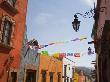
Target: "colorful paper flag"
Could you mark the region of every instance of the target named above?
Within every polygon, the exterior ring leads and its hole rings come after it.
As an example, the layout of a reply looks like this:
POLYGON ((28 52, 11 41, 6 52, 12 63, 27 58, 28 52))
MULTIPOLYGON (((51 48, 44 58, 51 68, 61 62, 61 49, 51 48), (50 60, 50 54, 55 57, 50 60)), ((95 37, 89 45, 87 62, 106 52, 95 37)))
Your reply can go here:
POLYGON ((80 39, 78 38, 74 39, 70 41, 76 41, 80 39))
POLYGON ((81 37, 79 40, 81 41, 88 38, 84 37, 81 37))
POLYGON ((56 58, 59 58, 59 53, 54 53, 52 56, 56 58))
POLYGON ((74 53, 74 57, 80 57, 80 53, 74 53))
POLYGON ((66 57, 66 53, 60 53, 59 56, 59 58, 63 58, 66 57))
POLYGON ((56 43, 54 43, 49 43, 49 45, 52 45, 56 43))
POLYGON ((48 54, 49 56, 48 51, 41 51, 42 56, 43 55, 47 55, 48 57, 48 54))

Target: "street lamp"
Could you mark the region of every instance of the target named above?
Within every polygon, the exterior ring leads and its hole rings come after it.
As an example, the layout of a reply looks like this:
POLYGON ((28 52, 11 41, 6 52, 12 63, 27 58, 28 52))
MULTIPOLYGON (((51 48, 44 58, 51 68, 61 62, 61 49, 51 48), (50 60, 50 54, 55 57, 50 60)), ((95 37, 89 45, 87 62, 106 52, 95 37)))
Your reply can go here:
POLYGON ((83 17, 84 18, 94 18, 95 21, 98 17, 98 13, 101 12, 105 12, 103 11, 107 8, 105 6, 101 7, 97 9, 96 10, 95 3, 94 1, 94 8, 92 8, 88 11, 83 14, 81 13, 75 13, 74 17, 75 17, 74 21, 72 22, 73 28, 77 33, 78 29, 79 31, 80 21, 78 21, 78 16, 76 15, 79 15, 83 17))
POLYGON ((80 21, 78 21, 78 18, 76 14, 74 16, 75 18, 73 22, 72 23, 73 28, 77 33, 78 29, 79 31, 80 21))
POLYGON ((81 13, 76 13, 74 16, 75 18, 73 22, 72 23, 73 28, 77 33, 78 29, 79 31, 80 21, 78 21, 78 16, 76 15, 79 15, 83 17, 84 18, 93 18, 91 17, 96 18, 94 17, 96 9, 95 8, 95 2, 94 4, 94 8, 92 10, 92 8, 88 11, 83 14, 81 13))

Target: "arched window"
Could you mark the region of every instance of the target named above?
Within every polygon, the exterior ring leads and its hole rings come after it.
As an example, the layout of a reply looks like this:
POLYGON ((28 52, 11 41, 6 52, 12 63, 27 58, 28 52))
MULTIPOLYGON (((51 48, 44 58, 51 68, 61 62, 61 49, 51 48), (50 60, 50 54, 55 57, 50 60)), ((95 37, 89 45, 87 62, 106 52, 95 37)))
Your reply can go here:
POLYGON ((12 30, 12 23, 10 21, 6 20, 4 22, 3 31, 2 38, 2 42, 7 45, 7 44, 10 45, 11 36, 12 30))
POLYGON ((7 45, 13 47, 13 41, 14 33, 15 21, 13 21, 10 17, 6 15, 7 16, 3 16, 0 28, 0 43, 5 44, 3 45, 7 45))

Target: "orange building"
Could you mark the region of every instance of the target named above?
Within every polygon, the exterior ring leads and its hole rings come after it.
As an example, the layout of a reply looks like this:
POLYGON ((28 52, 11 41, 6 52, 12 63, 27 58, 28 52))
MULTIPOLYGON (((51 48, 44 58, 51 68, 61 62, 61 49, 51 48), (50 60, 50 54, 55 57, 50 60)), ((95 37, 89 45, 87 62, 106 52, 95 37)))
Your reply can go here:
POLYGON ((21 55, 20 57, 21 52, 22 44, 23 39, 25 30, 26 15, 27 9, 27 0, 0 0, 0 82, 17 82, 19 69, 20 63, 21 58, 20 60, 21 55))
POLYGON ((39 69, 39 73, 38 82, 62 82, 62 78, 63 66, 63 62, 62 61, 52 57, 44 55, 40 55, 40 60, 39 69))

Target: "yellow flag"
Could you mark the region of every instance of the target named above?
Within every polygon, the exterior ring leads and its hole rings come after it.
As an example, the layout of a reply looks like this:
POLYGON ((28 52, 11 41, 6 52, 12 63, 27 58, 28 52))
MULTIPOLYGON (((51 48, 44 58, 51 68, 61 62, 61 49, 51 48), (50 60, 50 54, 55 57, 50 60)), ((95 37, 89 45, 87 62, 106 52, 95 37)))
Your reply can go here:
POLYGON ((81 37, 80 40, 81 41, 88 38, 85 37, 81 37))
POLYGON ((59 53, 54 53, 52 56, 56 58, 59 58, 59 53))

